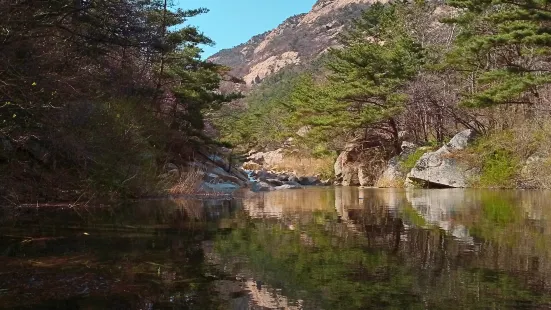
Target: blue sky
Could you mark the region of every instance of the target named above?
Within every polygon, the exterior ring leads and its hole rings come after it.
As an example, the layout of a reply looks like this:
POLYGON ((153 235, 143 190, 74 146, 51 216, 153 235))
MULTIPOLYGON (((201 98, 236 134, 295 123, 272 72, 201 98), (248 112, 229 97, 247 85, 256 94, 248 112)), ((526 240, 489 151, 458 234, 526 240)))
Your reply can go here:
POLYGON ((210 12, 194 18, 190 19, 189 23, 198 27, 198 28, 217 43, 215 47, 204 47, 205 52, 203 56, 206 58, 221 49, 229 48, 245 42, 253 36, 274 28, 287 18, 296 14, 308 12, 317 0, 175 0, 174 3, 179 7, 186 9, 192 9, 202 7, 208 8, 210 12))

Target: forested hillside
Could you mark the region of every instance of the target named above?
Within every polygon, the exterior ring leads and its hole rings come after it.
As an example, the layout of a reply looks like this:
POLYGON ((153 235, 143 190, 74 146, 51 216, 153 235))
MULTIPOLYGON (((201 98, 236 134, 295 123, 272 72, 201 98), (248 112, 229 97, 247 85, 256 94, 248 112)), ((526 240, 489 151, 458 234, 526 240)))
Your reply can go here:
POLYGON ((75 201, 79 198, 135 197, 161 193, 171 186, 159 178, 165 171, 165 164, 182 165, 213 143, 204 133, 204 112, 218 108, 222 103, 234 99, 234 95, 221 95, 217 90, 228 68, 201 60, 198 44, 212 44, 211 40, 188 23, 188 19, 208 11, 206 9, 186 10, 172 8, 167 0, 128 0, 114 1, 56 0, 52 1, 1 1, 0 7, 0 181, 1 203, 35 202, 50 199, 75 201))
POLYGON ((455 156, 481 175, 477 180, 470 180, 472 186, 497 187, 549 187, 551 178, 549 162, 551 155, 549 123, 550 95, 549 91, 551 59, 550 4, 546 1, 463 1, 450 0, 446 1, 396 1, 384 4, 376 3, 368 7, 352 29, 339 36, 340 45, 330 49, 328 54, 318 59, 320 65, 304 64, 288 67, 256 88, 246 100, 246 107, 219 120, 222 138, 244 149, 270 149, 282 144, 289 136, 299 140, 298 146, 313 156, 335 156, 353 145, 371 175, 381 174, 386 161, 402 152, 404 141, 423 147, 407 160, 412 166, 422 154, 446 142, 462 129, 470 129, 479 136, 476 143, 455 156), (300 127, 309 129, 307 136, 295 134, 300 127))

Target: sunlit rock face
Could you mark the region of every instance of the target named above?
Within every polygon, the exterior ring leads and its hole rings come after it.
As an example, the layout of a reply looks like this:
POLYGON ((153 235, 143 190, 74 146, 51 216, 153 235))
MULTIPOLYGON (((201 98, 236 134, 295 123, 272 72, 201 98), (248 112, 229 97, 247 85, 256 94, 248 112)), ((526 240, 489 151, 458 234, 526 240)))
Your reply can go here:
POLYGON ((450 141, 435 152, 427 152, 420 158, 407 176, 409 180, 427 183, 433 186, 437 186, 459 188, 464 188, 469 187, 469 182, 477 176, 479 172, 453 157, 456 152, 464 149, 476 138, 476 133, 471 128, 457 133, 450 141))
POLYGON ((376 1, 372 0, 320 0, 315 4, 310 12, 293 16, 286 20, 276 28, 272 30, 254 37, 247 42, 230 49, 223 50, 210 57, 209 61, 228 66, 232 69, 231 74, 244 80, 246 85, 237 86, 225 85, 228 90, 243 89, 262 82, 266 78, 288 66, 304 64, 309 62, 332 47, 338 45, 337 35, 345 30, 355 18, 359 17, 362 11, 376 1))

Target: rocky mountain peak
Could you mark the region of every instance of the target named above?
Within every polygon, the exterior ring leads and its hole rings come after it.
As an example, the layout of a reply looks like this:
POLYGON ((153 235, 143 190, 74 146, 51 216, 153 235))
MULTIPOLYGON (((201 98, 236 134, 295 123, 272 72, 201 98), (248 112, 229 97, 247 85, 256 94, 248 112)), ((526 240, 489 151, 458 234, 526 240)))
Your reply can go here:
MULTIPOLYGON (((293 16, 287 19, 275 29, 259 35, 255 36, 245 43, 230 49, 223 50, 210 57, 210 61, 231 67, 234 76, 244 79, 248 87, 259 83, 267 77, 288 66, 300 64, 311 61, 329 48, 337 44, 337 35, 350 25, 353 20, 359 16, 364 9, 378 0, 318 0, 310 12, 293 16)), ((389 0, 380 0, 381 3, 389 0)))

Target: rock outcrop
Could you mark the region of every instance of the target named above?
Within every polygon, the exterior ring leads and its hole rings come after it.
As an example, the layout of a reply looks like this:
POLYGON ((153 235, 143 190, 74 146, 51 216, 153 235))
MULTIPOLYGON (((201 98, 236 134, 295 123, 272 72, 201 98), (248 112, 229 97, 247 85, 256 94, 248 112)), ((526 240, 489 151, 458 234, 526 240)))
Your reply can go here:
POLYGON ((326 186, 332 183, 328 180, 322 181, 319 176, 307 175, 300 175, 295 171, 288 171, 282 168, 285 160, 289 161, 289 158, 285 159, 288 149, 280 148, 272 151, 260 152, 253 152, 249 153, 248 161, 241 166, 249 175, 249 180, 253 183, 252 191, 265 191, 291 189, 297 189, 306 186, 326 186))
POLYGON ((459 133, 450 140, 450 142, 434 152, 425 153, 417 162, 414 167, 407 176, 406 184, 418 182, 424 183, 434 187, 448 187, 463 188, 468 187, 470 180, 474 178, 479 172, 461 163, 453 157, 453 152, 465 149, 471 141, 475 138, 476 134, 474 130, 468 129, 459 133))
POLYGON ((362 140, 348 143, 338 157, 334 165, 335 181, 335 185, 350 186, 373 186, 375 183, 379 172, 382 171, 384 163, 384 149, 377 147, 367 147, 362 140))
POLYGON ((349 186, 353 186, 360 185, 358 175, 359 165, 357 161, 357 154, 350 150, 348 151, 343 151, 338 157, 335 163, 334 168, 336 181, 335 182, 336 185, 349 186))
MULTIPOLYGON (((331 47, 339 44, 338 35, 350 25, 360 15, 362 11, 377 0, 318 0, 310 12, 293 16, 286 20, 276 28, 272 30, 254 37, 247 42, 230 49, 223 50, 211 56, 208 61, 232 67, 230 74, 244 80, 247 85, 226 85, 224 89, 239 90, 247 90, 251 86, 262 82, 262 80, 286 67, 310 62, 331 47)), ((378 0, 383 3, 388 0, 378 0)))
POLYGON ((243 165, 249 165, 253 166, 255 164, 259 166, 269 167, 273 167, 277 166, 283 162, 284 158, 284 153, 282 148, 273 151, 261 152, 251 153, 248 158, 249 161, 243 165))
POLYGON ((402 151, 399 155, 392 158, 389 162, 386 168, 377 180, 374 187, 385 188, 399 188, 403 187, 408 171, 405 171, 404 167, 402 167, 402 163, 411 155, 417 150, 417 146, 415 144, 404 142, 402 145, 402 151))

